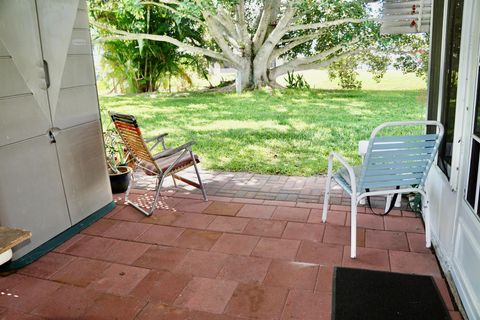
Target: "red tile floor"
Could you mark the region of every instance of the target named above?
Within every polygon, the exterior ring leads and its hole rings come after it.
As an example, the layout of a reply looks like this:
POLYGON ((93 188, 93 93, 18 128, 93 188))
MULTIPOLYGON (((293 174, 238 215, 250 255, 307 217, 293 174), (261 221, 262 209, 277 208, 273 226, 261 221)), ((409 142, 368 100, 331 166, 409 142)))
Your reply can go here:
MULTIPOLYGON (((349 259, 349 207, 332 205, 327 224, 322 224, 320 204, 240 199, 214 197, 208 203, 198 199, 196 195, 176 195, 163 198, 161 209, 156 210, 152 217, 146 217, 130 206, 124 206, 120 200, 113 211, 56 249, 30 265, 12 274, 0 278, 0 319, 280 319, 331 319, 332 281, 333 265, 431 275, 434 277, 454 320, 462 317, 455 310, 433 252, 424 248, 424 231, 422 221, 410 212, 395 210, 388 217, 374 216, 361 207, 358 219, 358 259, 349 259)), ((134 196, 140 203, 146 199, 137 192, 134 196)))

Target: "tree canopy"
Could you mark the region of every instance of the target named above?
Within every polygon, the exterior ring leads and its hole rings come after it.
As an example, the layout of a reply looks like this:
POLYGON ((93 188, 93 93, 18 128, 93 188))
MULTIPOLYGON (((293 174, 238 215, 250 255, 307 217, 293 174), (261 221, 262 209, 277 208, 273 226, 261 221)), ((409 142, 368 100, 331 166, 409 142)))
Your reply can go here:
MULTIPOLYGON (((205 67, 204 58, 201 56, 179 51, 175 45, 165 42, 161 42, 144 39, 139 39, 135 41, 113 40, 101 42, 102 55, 107 68, 109 77, 124 91, 135 92, 152 92, 157 90, 160 85, 170 86, 171 77, 178 77, 187 82, 192 82, 186 69, 194 69, 203 73, 205 67)), ((158 6, 145 4, 140 5, 138 1, 126 0, 118 1, 90 0, 90 15, 97 22, 106 24, 113 28, 132 33, 141 33, 162 34, 183 41, 193 41, 201 44, 203 35, 203 29, 198 27, 191 20, 174 14, 170 11, 158 6)), ((101 28, 96 30, 101 37, 110 35, 111 33, 101 28)))
MULTIPOLYGON (((418 71, 425 67, 424 60, 419 52, 425 52, 427 37, 415 35, 399 35, 381 36, 378 19, 373 18, 371 10, 363 0, 297 0, 293 1, 277 0, 157 0, 148 1, 129 0, 130 5, 140 8, 147 6, 170 12, 168 16, 174 21, 181 21, 194 32, 177 34, 141 27, 137 30, 132 30, 123 25, 117 25, 110 19, 97 19, 93 24, 102 34, 102 41, 117 40, 128 40, 141 41, 150 40, 175 46, 182 52, 200 55, 219 61, 237 70, 236 84, 238 89, 267 85, 276 86, 276 79, 289 72, 330 67, 330 76, 340 78, 348 85, 357 86, 354 70, 360 65, 367 65, 377 78, 382 76, 389 64, 408 71, 418 71), (204 34, 202 39, 195 38, 195 32, 204 34)), ((100 3, 109 4, 116 1, 96 0, 100 3)))

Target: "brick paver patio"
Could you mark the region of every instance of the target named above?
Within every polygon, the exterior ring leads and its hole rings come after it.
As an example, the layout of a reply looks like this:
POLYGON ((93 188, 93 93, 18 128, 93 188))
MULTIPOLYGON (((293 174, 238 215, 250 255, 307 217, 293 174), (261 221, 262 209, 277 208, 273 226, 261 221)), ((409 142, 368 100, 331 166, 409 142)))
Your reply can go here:
MULTIPOLYGON (((332 275, 334 265, 430 275, 434 277, 452 317, 459 320, 460 314, 455 311, 446 286, 433 252, 424 248, 425 237, 422 221, 410 212, 395 210, 388 218, 367 213, 361 207, 359 217, 358 259, 349 259, 349 207, 332 204, 328 224, 320 224, 320 204, 314 203, 214 196, 207 202, 198 199, 198 195, 171 192, 162 202, 162 208, 155 211, 152 217, 146 217, 130 206, 124 206, 117 196, 117 207, 109 214, 44 257, 13 274, 0 278, 0 319, 282 319, 331 319, 332 275)), ((133 196, 140 203, 148 197, 135 190, 133 196)))
MULTIPOLYGON (((233 198, 242 198, 262 200, 299 202, 310 203, 323 203, 326 179, 326 175, 310 176, 312 177, 290 176, 266 175, 238 172, 225 172, 201 170, 201 176, 209 196, 217 196, 233 198)), ((155 189, 155 177, 145 175, 141 172, 137 172, 135 187, 139 189, 155 189)), ((164 184, 164 188, 187 194, 200 194, 199 190, 180 182, 175 189, 172 179, 167 178, 164 184)), ((333 187, 331 199, 331 203, 339 205, 350 205, 350 197, 338 186, 333 187)), ((196 177, 192 167, 180 174, 196 182, 196 177)), ((376 207, 384 207, 385 199, 382 197, 372 198, 372 204, 376 207)), ((402 204, 403 209, 408 208, 405 199, 402 204)))

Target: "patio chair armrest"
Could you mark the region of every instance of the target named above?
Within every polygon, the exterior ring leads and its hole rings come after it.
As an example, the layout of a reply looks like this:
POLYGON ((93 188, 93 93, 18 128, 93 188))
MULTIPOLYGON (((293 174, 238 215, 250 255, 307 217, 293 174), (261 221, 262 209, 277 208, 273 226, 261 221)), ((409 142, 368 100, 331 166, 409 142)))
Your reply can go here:
POLYGON ((191 141, 189 142, 184 144, 178 147, 171 149, 166 150, 154 156, 154 160, 157 160, 161 158, 167 157, 184 150, 191 150, 191 146, 195 144, 196 143, 195 141, 191 141))
POLYGON ((161 143, 164 151, 166 148, 164 139, 168 134, 169 133, 165 133, 158 135, 158 136, 147 139, 145 139, 145 142, 148 143, 155 141, 155 142, 152 147, 148 148, 151 152, 157 145, 161 143))
POLYGON ((329 162, 329 168, 333 168, 331 164, 333 161, 335 159, 341 163, 342 165, 347 171, 349 175, 352 192, 352 194, 356 194, 356 178, 354 170, 352 166, 348 163, 344 157, 339 154, 335 152, 330 153, 329 162))
POLYGON ((164 140, 164 139, 168 134, 169 133, 165 133, 158 135, 158 136, 147 139, 144 140, 148 143, 153 141, 157 141, 159 142, 163 140, 164 140))

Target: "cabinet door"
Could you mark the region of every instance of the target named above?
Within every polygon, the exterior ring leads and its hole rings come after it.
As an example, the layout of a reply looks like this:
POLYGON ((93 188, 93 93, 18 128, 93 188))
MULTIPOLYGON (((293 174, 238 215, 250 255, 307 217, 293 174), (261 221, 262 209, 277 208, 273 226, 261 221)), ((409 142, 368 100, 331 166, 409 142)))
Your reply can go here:
POLYGON ((37 4, 42 47, 44 59, 48 62, 51 85, 48 90, 53 126, 62 129, 89 122, 99 119, 99 113, 92 53, 88 21, 88 12, 85 5, 85 0, 36 0, 37 4))
POLYGON ((20 0, 16 1, 0 0, 0 123, 0 146, 9 144, 45 134, 51 126, 51 118, 47 96, 45 75, 37 21, 36 8, 34 0, 20 0))
POLYGON ((112 199, 103 148, 101 127, 98 121, 88 123, 59 131, 56 137, 58 153, 64 186, 71 219, 72 223, 75 224, 112 201, 112 199))
POLYGON ((0 225, 21 228, 32 231, 32 238, 14 249, 14 259, 22 256, 66 229, 71 225, 60 173, 55 143, 51 144, 47 132, 52 125, 47 92, 47 88, 37 18, 35 0, 0 0, 0 225))
POLYGON ((47 136, 40 136, 31 139, 1 147, 0 148, 0 225, 20 228, 32 231, 32 239, 15 248, 14 259, 27 253, 71 226, 64 191, 62 186, 55 144, 51 144, 47 136))

